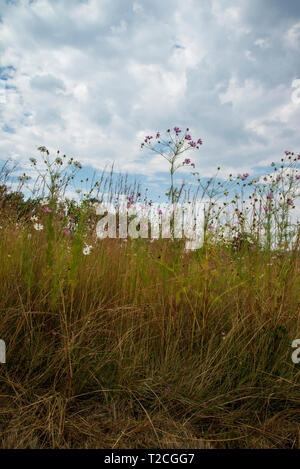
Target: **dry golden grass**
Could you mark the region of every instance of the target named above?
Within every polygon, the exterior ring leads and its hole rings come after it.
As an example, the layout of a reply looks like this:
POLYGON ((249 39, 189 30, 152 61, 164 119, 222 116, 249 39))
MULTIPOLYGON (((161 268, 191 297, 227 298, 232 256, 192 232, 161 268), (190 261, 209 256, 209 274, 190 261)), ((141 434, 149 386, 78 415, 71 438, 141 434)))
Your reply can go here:
POLYGON ((0 367, 0 431, 2 448, 299 448, 300 404, 299 366, 291 361, 291 342, 300 336, 300 287, 298 246, 291 254, 281 257, 257 250, 234 252, 226 248, 210 245, 187 255, 181 242, 137 240, 96 240, 93 234, 87 233, 88 244, 94 245, 91 255, 85 257, 74 249, 75 240, 71 237, 63 237, 55 230, 49 259, 47 233, 35 231, 30 223, 20 220, 18 227, 12 217, 1 229, 0 250, 0 335, 7 343, 7 364, 0 367))

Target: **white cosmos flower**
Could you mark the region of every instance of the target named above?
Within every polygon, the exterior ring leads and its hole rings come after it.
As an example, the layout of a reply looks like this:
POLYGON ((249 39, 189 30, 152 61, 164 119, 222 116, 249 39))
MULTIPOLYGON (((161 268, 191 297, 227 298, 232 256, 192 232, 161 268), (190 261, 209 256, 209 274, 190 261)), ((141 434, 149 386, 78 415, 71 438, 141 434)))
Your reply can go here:
POLYGON ((31 221, 38 221, 38 217, 35 215, 31 217, 31 221))
POLYGON ((93 246, 86 245, 84 249, 83 250, 83 254, 85 255, 89 255, 93 246))
POLYGON ((38 231, 44 230, 42 229, 44 228, 43 225, 35 223, 34 225, 34 229, 38 231))
POLYGON ((48 204, 48 201, 45 199, 41 199, 40 202, 41 205, 44 206, 48 204))

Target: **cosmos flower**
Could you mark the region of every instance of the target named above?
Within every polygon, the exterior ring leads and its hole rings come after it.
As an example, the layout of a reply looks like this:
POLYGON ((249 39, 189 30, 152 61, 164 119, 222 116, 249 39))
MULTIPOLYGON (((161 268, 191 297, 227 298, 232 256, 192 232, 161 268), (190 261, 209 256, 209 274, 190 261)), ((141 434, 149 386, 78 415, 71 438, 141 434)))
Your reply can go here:
POLYGON ((82 252, 83 252, 84 255, 89 255, 93 246, 89 245, 86 245, 82 252))

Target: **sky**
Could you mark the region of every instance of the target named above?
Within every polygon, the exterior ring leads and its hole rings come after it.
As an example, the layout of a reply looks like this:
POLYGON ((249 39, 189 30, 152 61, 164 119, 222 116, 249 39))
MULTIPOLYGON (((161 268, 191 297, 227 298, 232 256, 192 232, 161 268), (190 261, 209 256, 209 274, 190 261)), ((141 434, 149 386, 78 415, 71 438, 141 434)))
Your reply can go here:
MULTIPOLYGON (((249 172, 251 176, 262 174, 272 161, 279 161, 285 150, 300 153, 300 1, 293 0, 177 0, 1 0, 0 8, 0 159, 13 158, 25 164, 30 156, 37 156, 37 147, 43 145, 54 152, 58 150, 81 161, 87 168, 102 169, 113 162, 117 171, 128 172, 158 190, 168 181, 168 164, 161 156, 140 148, 144 136, 176 126, 190 129, 191 136, 203 139, 203 146, 189 155, 201 175, 210 178, 217 166, 221 166, 221 174, 249 172)), ((183 167, 178 177, 185 177, 188 169, 183 167)))

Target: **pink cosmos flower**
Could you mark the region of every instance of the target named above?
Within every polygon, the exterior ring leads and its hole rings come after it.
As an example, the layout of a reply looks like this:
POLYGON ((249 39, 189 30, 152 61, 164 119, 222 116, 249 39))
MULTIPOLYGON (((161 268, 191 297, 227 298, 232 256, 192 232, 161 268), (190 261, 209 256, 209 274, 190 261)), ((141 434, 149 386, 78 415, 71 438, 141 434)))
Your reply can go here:
POLYGON ((69 235, 70 235, 70 231, 66 230, 64 230, 64 234, 69 235))
POLYGON ((45 209, 45 212, 49 212, 49 213, 53 211, 47 207, 45 209))
POLYGON ((197 142, 197 144, 202 145, 203 143, 201 139, 199 138, 197 142))
POLYGON ((270 192, 267 196, 268 199, 274 199, 274 195, 271 193, 270 192))
POLYGON ((191 137, 188 133, 185 137, 186 140, 191 140, 191 137))

